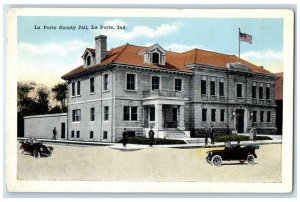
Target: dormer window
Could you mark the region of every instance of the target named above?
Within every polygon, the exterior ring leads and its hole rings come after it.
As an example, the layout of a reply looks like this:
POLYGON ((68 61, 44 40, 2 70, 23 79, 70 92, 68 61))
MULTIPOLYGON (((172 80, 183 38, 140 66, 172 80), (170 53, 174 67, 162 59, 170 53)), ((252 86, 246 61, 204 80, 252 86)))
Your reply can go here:
POLYGON ((152 54, 152 63, 157 64, 159 64, 159 57, 160 57, 159 53, 155 52, 153 53, 152 54))
POLYGON ((139 55, 143 55, 144 57, 144 62, 147 63, 157 64, 161 65, 165 65, 166 61, 166 56, 167 52, 160 46, 157 44, 155 44, 151 46, 150 47, 143 50, 139 52, 139 55))
POLYGON ((89 56, 87 56, 86 60, 87 66, 91 65, 91 57, 89 56))

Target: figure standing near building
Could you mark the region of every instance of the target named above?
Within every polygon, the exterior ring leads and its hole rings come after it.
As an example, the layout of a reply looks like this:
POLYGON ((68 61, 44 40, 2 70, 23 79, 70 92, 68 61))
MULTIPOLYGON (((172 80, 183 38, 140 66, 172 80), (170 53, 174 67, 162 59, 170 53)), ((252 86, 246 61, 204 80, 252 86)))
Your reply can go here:
POLYGON ((57 132, 56 127, 54 127, 53 132, 53 138, 52 139, 56 140, 57 132))
POLYGON ((208 137, 209 131, 206 125, 205 130, 205 148, 207 146, 208 142, 208 137))
POLYGON ((148 131, 149 139, 149 145, 151 148, 154 143, 154 134, 155 134, 153 130, 151 129, 153 128, 151 125, 149 132, 148 131))
POLYGON ((250 135, 250 140, 255 141, 256 139, 257 129, 256 131, 256 126, 255 125, 251 128, 250 135))
POLYGON ((253 131, 253 141, 256 141, 256 137, 257 133, 256 126, 254 124, 253 131))
POLYGON ((124 130, 122 134, 122 138, 123 146, 126 147, 128 139, 128 132, 126 128, 124 128, 124 130))
POLYGON ((212 124, 210 127, 210 131, 209 134, 210 132, 211 144, 214 144, 214 130, 212 124))

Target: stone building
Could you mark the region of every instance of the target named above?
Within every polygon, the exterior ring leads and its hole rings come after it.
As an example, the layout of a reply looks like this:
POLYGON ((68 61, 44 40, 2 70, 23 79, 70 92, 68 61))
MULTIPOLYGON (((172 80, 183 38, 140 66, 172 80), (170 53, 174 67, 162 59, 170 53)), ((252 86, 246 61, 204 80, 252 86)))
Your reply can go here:
POLYGON ((276 109, 276 118, 277 134, 282 134, 283 116, 283 79, 284 73, 282 72, 278 73, 277 73, 274 75, 278 78, 277 79, 275 83, 275 101, 277 106, 276 109))
POLYGON ((82 56, 83 64, 61 77, 68 82, 68 108, 67 139, 99 141, 118 141, 121 137, 122 131, 127 127, 131 136, 147 136, 150 126, 154 129, 156 137, 164 138, 170 136, 202 136, 205 127, 213 126, 218 133, 226 133, 231 130, 246 134, 255 123, 258 133, 276 133, 275 76, 264 68, 250 63, 235 56, 197 49, 190 50, 182 53, 167 51, 158 44, 147 47, 126 44, 107 51, 107 36, 101 35, 95 38, 95 49, 86 48, 82 56))

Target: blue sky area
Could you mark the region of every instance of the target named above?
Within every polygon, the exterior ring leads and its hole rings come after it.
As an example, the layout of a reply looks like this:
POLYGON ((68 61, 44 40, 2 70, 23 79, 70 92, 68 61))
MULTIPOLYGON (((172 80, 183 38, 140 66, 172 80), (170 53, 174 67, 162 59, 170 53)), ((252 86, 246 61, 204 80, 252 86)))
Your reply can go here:
POLYGON ((264 66, 265 68, 274 73, 282 71, 283 33, 283 19, 252 19, 184 18, 114 18, 92 17, 18 17, 18 50, 19 74, 19 80, 34 80, 38 83, 43 83, 50 86, 60 81, 61 75, 81 65, 82 61, 80 57, 87 46, 88 47, 94 48, 94 37, 100 34, 104 34, 108 36, 108 49, 128 43, 136 45, 148 46, 157 43, 167 50, 182 52, 195 48, 203 49, 233 55, 238 55, 238 47, 239 43, 238 34, 239 27, 242 32, 252 35, 253 39, 252 45, 241 41, 241 57, 255 64, 264 66), (91 25, 99 27, 102 25, 110 25, 114 27, 114 30, 100 29, 90 30, 91 25), (65 30, 59 29, 59 26, 75 26, 76 30, 65 30), (79 30, 78 25, 87 25, 89 29, 79 30), (44 25, 49 26, 56 26, 57 29, 44 29, 44 25), (116 29, 117 25, 126 27, 125 30, 116 29), (41 27, 41 29, 34 29, 35 25, 41 27), (31 72, 30 76, 27 72, 31 72))

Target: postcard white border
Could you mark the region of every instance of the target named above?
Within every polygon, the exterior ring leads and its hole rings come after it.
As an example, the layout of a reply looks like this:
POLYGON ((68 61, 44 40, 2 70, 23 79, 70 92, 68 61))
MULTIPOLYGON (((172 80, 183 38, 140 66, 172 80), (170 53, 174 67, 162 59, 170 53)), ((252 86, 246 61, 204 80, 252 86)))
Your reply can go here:
POLYGON ((293 54, 294 38, 294 18, 293 11, 281 9, 207 9, 139 9, 121 9, 117 8, 111 9, 102 9, 60 8, 13 8, 8 11, 7 50, 6 99, 6 169, 7 191, 12 192, 144 192, 152 192, 205 193, 286 193, 292 191, 293 147, 293 86, 294 53, 293 54), (283 133, 282 144, 282 183, 227 183, 205 182, 124 182, 114 181, 110 182, 80 181, 45 181, 17 180, 17 149, 15 145, 17 144, 17 131, 16 127, 17 119, 17 68, 16 64, 17 52, 17 16, 99 16, 99 12, 104 17, 155 17, 218 18, 282 18, 284 21, 284 49, 283 47, 284 58, 283 62, 284 80, 283 127, 283 133))

